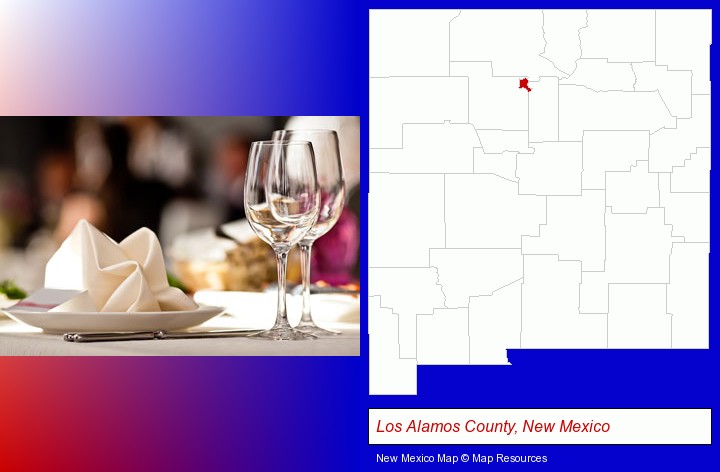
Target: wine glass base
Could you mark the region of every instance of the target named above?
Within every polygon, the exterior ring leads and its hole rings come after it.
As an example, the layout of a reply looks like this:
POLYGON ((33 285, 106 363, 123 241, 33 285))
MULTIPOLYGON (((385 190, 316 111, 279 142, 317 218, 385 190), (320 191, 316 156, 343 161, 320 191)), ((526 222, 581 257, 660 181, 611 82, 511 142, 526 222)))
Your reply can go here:
POLYGON ((319 327, 312 322, 304 325, 301 323, 294 328, 298 331, 316 336, 334 336, 342 333, 338 331, 330 330, 319 327))
POLYGON ((289 341, 313 339, 318 338, 315 335, 299 331, 291 327, 275 327, 247 337, 247 339, 273 340, 278 341, 289 341))

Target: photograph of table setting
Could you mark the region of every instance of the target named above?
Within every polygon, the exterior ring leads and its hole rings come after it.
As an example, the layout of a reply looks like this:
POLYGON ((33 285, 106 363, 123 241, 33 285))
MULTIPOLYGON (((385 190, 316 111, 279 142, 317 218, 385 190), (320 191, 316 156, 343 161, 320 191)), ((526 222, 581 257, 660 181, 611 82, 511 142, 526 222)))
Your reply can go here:
POLYGON ((0 118, 0 355, 45 356, 163 355, 170 356, 359 356, 360 313, 358 259, 359 118, 355 117, 148 117, 48 118, 0 118))

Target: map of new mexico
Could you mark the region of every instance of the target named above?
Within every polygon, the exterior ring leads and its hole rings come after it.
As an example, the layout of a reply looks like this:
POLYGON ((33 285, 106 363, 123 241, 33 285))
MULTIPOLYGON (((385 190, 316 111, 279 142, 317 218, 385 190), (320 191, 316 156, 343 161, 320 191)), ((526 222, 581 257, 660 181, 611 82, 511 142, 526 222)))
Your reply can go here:
POLYGON ((415 394, 417 364, 508 364, 507 348, 708 348, 708 293, 710 137, 710 78, 711 10, 371 10, 370 17, 369 334, 370 338, 370 394, 415 394))

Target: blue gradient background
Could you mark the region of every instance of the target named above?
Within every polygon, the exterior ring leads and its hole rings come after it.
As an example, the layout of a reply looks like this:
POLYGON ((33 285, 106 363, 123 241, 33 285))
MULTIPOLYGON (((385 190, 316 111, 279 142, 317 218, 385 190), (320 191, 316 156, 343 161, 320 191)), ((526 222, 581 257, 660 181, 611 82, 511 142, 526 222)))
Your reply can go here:
MULTIPOLYGON (((142 359, 0 358, 0 470, 266 470, 366 470, 389 467, 375 463, 375 453, 465 453, 548 454, 547 470, 713 470, 720 461, 717 446, 581 446, 445 447, 367 446, 367 407, 718 407, 718 324, 711 322, 711 351, 510 351, 511 367, 420 367, 417 397, 368 397, 367 340, 363 335, 360 358, 148 358, 142 359)), ((28 0, 0 0, 0 114, 198 115, 360 115, 364 131, 368 123, 368 8, 388 7, 503 8, 503 2, 379 1, 216 1, 67 0, 60 2, 28 0)), ((525 1, 523 8, 576 7, 574 3, 525 1)), ((628 7, 622 2, 586 2, 582 8, 628 7)), ((635 2, 633 7, 654 8, 673 5, 662 2, 635 2)), ((362 136, 363 173, 367 176, 367 135, 362 136)), ((712 2, 685 2, 681 7, 712 7, 712 2)), ((712 177, 713 209, 718 197, 715 172, 712 177)), ((711 295, 711 320, 717 315, 716 294, 711 295)), ((402 464, 391 468, 429 468, 433 465, 402 464)), ((717 256, 711 255, 711 284, 717 268, 717 256)), ((713 52, 713 76, 718 62, 713 52)), ((365 245, 360 254, 367 261, 365 245)), ((467 469, 478 465, 455 465, 467 469)))

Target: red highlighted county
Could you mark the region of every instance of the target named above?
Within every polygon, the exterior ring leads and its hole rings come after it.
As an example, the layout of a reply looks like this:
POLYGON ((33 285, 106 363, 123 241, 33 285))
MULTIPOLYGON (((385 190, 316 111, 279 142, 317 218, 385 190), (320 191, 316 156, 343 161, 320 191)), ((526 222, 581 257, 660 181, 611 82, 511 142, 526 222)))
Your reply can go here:
POLYGON ((520 83, 519 88, 525 88, 529 93, 532 89, 528 86, 529 79, 528 81, 528 78, 523 78, 525 79, 520 79, 520 83))

